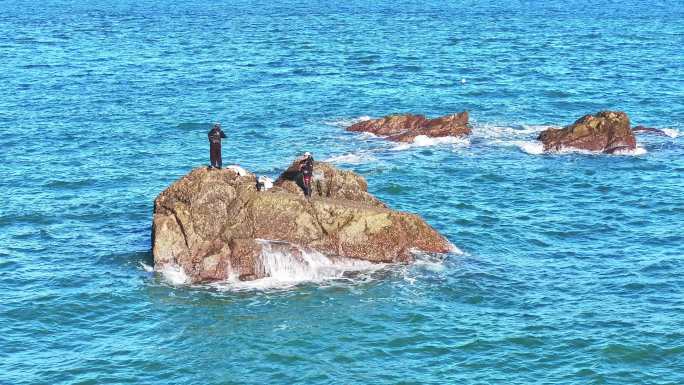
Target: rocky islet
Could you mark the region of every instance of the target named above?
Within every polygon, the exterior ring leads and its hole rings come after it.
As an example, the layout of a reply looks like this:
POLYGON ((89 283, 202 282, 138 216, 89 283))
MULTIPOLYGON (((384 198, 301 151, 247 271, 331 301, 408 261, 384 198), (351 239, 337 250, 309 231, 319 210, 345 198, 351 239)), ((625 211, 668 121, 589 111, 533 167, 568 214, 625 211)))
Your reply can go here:
POLYGON ((545 151, 558 151, 566 148, 570 148, 611 154, 620 151, 630 151, 636 149, 636 140, 630 126, 630 120, 625 112, 603 111, 593 115, 586 115, 580 118, 573 123, 561 129, 555 128, 549 128, 540 133, 537 139, 543 143, 545 151))
MULTIPOLYGON (((619 111, 602 111, 595 114, 588 114, 578 119, 573 123, 561 128, 551 127, 541 132, 535 140, 542 143, 544 152, 556 152, 566 149, 573 149, 612 154, 618 152, 636 150, 637 144, 635 133, 648 133, 664 136, 668 136, 664 131, 656 128, 641 126, 631 127, 629 118, 626 113, 619 111)), ((468 112, 464 111, 460 113, 429 119, 423 115, 407 114, 395 114, 376 119, 370 119, 355 123, 345 129, 351 132, 365 132, 380 136, 390 141, 411 143, 421 136, 432 138, 455 137, 468 137, 472 132, 468 112)))
POLYGON ((368 192, 366 180, 353 172, 339 169, 327 163, 317 162, 314 169, 313 198, 306 199, 293 174, 287 171, 275 182, 274 187, 266 191, 256 191, 256 176, 250 173, 242 176, 233 169, 212 170, 204 167, 196 168, 166 189, 156 198, 154 206, 152 245, 155 269, 160 270, 168 266, 180 267, 191 283, 218 281, 230 279, 251 280, 267 277, 268 272, 262 261, 263 242, 278 242, 296 256, 307 250, 323 253, 334 261, 338 258, 354 259, 377 263, 407 263, 413 260, 412 250, 434 253, 448 253, 453 246, 441 235, 417 215, 392 210, 368 192))
POLYGON ((454 137, 460 137, 470 135, 471 129, 468 121, 469 117, 467 110, 459 113, 444 116, 432 119, 429 119, 423 115, 405 114, 389 115, 379 119, 373 119, 359 122, 348 127, 346 130, 353 132, 366 132, 385 137, 389 140, 399 142, 413 142, 417 136, 424 136, 434 138, 451 136, 454 137))

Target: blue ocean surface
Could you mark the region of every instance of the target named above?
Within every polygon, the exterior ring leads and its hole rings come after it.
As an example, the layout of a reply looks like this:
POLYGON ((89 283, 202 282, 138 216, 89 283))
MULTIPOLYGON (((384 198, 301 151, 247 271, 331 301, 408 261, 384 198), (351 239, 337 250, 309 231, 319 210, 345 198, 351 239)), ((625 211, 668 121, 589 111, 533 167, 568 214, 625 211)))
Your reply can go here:
POLYGON ((684 378, 684 6, 681 0, 393 1, 131 1, 0 0, 0 384, 683 384, 684 378), (393 266, 315 282, 304 279, 291 286, 236 287, 179 285, 150 270, 152 203, 157 194, 192 168, 208 164, 206 132, 213 121, 220 121, 229 137, 223 148, 224 164, 238 164, 260 175, 275 176, 303 150, 366 176, 370 191, 395 209, 417 213, 462 250, 443 259, 425 258, 410 266, 393 266), (668 136, 639 135, 639 151, 618 156, 583 153, 542 154, 534 139, 547 126, 561 126, 600 110, 625 110, 633 123, 667 129, 668 136), (428 141, 403 146, 343 129, 359 119, 401 112, 441 115, 466 110, 470 113, 474 133, 468 140, 428 141))

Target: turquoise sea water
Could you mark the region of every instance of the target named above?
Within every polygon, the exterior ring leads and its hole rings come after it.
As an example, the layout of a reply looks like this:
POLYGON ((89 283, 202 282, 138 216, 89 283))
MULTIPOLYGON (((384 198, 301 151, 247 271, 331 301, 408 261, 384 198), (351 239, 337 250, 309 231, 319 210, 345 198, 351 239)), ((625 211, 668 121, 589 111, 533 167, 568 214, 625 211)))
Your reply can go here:
POLYGON ((684 384, 684 140, 684 67, 684 5, 679 1, 432 1, 267 1, 195 2, 187 5, 169 1, 3 1, 0 7, 0 384, 94 384, 369 383, 560 384, 684 384), (259 174, 276 175, 297 153, 307 150, 366 176, 371 192, 395 208, 418 213, 465 252, 434 260, 292 287, 245 289, 176 286, 149 271, 152 202, 157 193, 192 168, 207 163, 206 123, 220 120, 230 139, 224 147, 224 163, 237 163, 259 174), (566 125, 584 114, 606 109, 625 110, 635 123, 670 129, 671 137, 641 136, 638 154, 615 156, 575 153, 541 156, 532 139, 547 125, 566 125), (377 117, 397 111, 432 115, 470 111, 475 133, 468 141, 402 146, 343 131, 344 126, 364 116, 377 117))

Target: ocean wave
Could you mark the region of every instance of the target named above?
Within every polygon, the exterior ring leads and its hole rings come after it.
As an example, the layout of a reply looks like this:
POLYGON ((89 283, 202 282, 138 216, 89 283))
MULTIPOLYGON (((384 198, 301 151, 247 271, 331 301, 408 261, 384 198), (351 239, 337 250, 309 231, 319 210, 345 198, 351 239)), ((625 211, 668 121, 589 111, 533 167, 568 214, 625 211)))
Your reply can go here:
POLYGON ((593 151, 568 147, 564 147, 559 150, 544 151, 543 143, 536 141, 511 141, 502 143, 518 147, 522 151, 531 155, 556 154, 558 155, 571 154, 598 155, 636 156, 643 155, 649 153, 644 147, 638 147, 633 150, 619 150, 612 154, 608 154, 598 151, 593 151))
POLYGON ((161 274, 165 281, 174 286, 179 286, 189 284, 191 280, 182 267, 176 264, 172 263, 168 263, 160 266, 161 267, 155 266, 155 271, 161 274))
POLYGON ((346 164, 364 164, 372 162, 377 160, 374 156, 367 152, 360 152, 358 153, 350 153, 341 155, 333 156, 324 160, 325 162, 329 162, 339 164, 339 163, 346 164))
POLYGON ((648 152, 645 148, 641 147, 636 147, 635 149, 631 150, 618 150, 611 155, 628 156, 638 156, 643 155, 648 153, 648 152))
POLYGON ((369 116, 364 115, 359 117, 349 118, 339 118, 322 122, 325 124, 330 126, 341 127, 345 128, 357 123, 373 119, 369 116))
POLYGON ((518 125, 520 126, 513 125, 481 124, 476 123, 474 126, 472 135, 477 138, 498 140, 505 139, 521 139, 528 138, 545 130, 555 126, 543 125, 518 125))
POLYGON ((381 138, 381 137, 373 133, 369 132, 360 132, 358 136, 360 140, 361 139, 372 139, 381 138))
POLYGON ((413 262, 413 267, 425 270, 432 272, 440 272, 445 271, 446 267, 443 259, 429 258, 418 258, 413 262))
POLYGON ((289 243, 265 240, 260 240, 262 247, 262 252, 260 256, 266 277, 250 281, 240 281, 235 276, 226 281, 210 285, 220 290, 253 290, 284 289, 289 288, 305 283, 319 283, 347 278, 354 274, 363 274, 366 279, 368 274, 383 268, 387 265, 363 260, 341 257, 331 257, 317 251, 295 246, 289 243))
MULTIPOLYGON (((415 268, 435 272, 442 272, 445 268, 444 262, 448 254, 440 254, 426 253, 419 250, 410 250, 414 257, 414 263, 408 266, 397 264, 375 263, 359 259, 337 256, 329 256, 314 250, 296 246, 287 242, 264 240, 258 240, 262 248, 259 262, 266 276, 262 278, 250 281, 241 281, 236 274, 232 274, 227 280, 206 285, 196 285, 200 287, 209 287, 222 291, 229 291, 287 289, 306 283, 312 283, 322 285, 337 281, 355 284, 375 279, 373 274, 394 265, 406 277, 409 271, 415 268)), ((155 272, 161 275, 164 281, 173 286, 183 286, 191 284, 191 280, 182 267, 174 263, 170 263, 153 267, 148 265, 143 262, 139 262, 142 269, 147 273, 155 272)), ((449 254, 462 255, 466 254, 453 244, 449 254)))
POLYGON ((139 263, 140 266, 145 272, 150 273, 154 272, 154 267, 147 264, 141 261, 139 263))
POLYGON ((460 248, 453 244, 454 243, 449 242, 450 250, 449 252, 456 255, 466 255, 466 253, 460 249, 460 248))
POLYGON ((537 135, 541 132, 553 126, 545 125, 525 125, 513 126, 490 124, 477 124, 473 130, 473 138, 481 139, 488 145, 508 147, 516 147, 527 154, 534 155, 539 155, 544 153, 542 144, 536 140, 537 135))
POLYGON ((48 188, 71 189, 78 189, 83 187, 87 187, 97 183, 99 181, 96 179, 92 179, 70 180, 59 180, 49 180, 44 183, 44 186, 48 188))
POLYGON ((671 128, 666 128, 662 129, 662 132, 671 138, 676 138, 680 135, 679 130, 671 128))
POLYGON ((595 155, 605 155, 628 156, 635 156, 647 154, 647 150, 641 147, 638 147, 633 150, 618 150, 611 154, 607 154, 601 151, 594 151, 569 147, 562 147, 561 149, 553 151, 548 151, 545 153, 552 154, 558 154, 562 155, 567 154, 595 155))
POLYGON ((569 147, 562 147, 560 150, 548 151, 544 153, 551 154, 565 155, 568 154, 593 155, 622 156, 636 156, 643 155, 647 153, 646 148, 638 147, 633 150, 618 150, 611 154, 607 154, 601 151, 594 151, 569 147))
POLYGON ((401 143, 392 148, 393 151, 400 151, 408 149, 415 147, 426 147, 440 145, 444 145, 449 144, 453 146, 468 146, 470 143, 470 139, 466 137, 455 137, 451 136, 441 137, 429 137, 425 135, 420 135, 414 138, 413 142, 409 143, 401 143))
POLYGON ((514 141, 510 144, 517 146, 521 150, 526 153, 532 155, 539 155, 544 153, 544 148, 542 143, 538 141, 514 141))
POLYGON ((440 272, 446 269, 445 261, 449 254, 453 255, 462 256, 467 255, 453 243, 449 243, 450 249, 448 254, 427 253, 417 249, 411 249, 410 251, 414 258, 414 261, 410 268, 416 268, 436 272, 440 272))

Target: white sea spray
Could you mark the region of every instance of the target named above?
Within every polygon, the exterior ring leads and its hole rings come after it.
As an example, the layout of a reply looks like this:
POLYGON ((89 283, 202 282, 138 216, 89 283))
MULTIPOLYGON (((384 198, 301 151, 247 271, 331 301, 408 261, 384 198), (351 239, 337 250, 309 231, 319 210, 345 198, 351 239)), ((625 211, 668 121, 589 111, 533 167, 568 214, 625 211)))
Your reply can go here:
POLYGON ((173 263, 167 263, 160 266, 155 266, 155 270, 160 273, 167 282, 175 286, 189 284, 191 281, 189 277, 181 266, 173 263))
POLYGON ((360 116, 351 118, 338 118, 322 122, 325 123, 324 124, 337 127, 348 127, 352 125, 363 121, 367 121, 373 119, 369 116, 364 115, 360 116))

